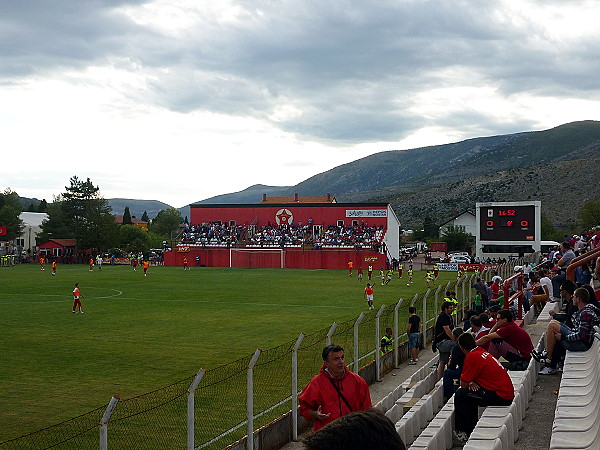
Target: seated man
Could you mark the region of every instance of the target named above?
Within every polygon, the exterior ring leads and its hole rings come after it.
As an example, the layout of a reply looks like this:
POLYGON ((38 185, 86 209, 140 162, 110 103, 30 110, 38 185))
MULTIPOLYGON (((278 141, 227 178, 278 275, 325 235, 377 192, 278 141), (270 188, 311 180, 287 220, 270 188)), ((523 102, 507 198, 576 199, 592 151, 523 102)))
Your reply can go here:
MULTIPOLYGON (((459 345, 455 345, 451 352, 447 368, 444 372, 443 377, 443 381, 444 399, 447 400, 455 393, 454 380, 459 380, 460 378, 465 356, 459 345)), ((459 327, 455 327, 452 331, 454 341, 457 341, 459 336, 463 333, 463 329, 459 327)))
MULTIPOLYGON (((485 326, 482 319, 485 319, 487 322, 487 316, 483 313, 480 315, 472 316, 470 320, 471 326, 471 331, 476 341, 481 337, 488 335, 491 329, 485 326)), ((487 352, 489 347, 489 343, 485 345, 483 347, 487 352)))
POLYGON ((524 362, 528 363, 531 358, 531 353, 534 348, 530 337, 526 330, 517 325, 513 320, 513 313, 508 309, 498 310, 496 323, 487 335, 480 337, 477 341, 477 345, 483 346, 489 342, 489 352, 498 359, 501 355, 510 363, 524 362))
POLYGON ((547 326, 546 337, 546 352, 541 354, 534 351, 533 355, 535 359, 547 365, 539 373, 544 375, 553 374, 557 372, 556 366, 558 361, 554 358, 554 354, 557 340, 565 350, 578 352, 579 351, 587 351, 592 345, 594 337, 593 326, 600 324, 600 309, 590 302, 590 295, 587 289, 583 288, 579 288, 575 290, 572 298, 572 302, 578 309, 574 314, 572 318, 573 327, 571 329, 565 324, 552 319, 547 326))
POLYGON ((464 333, 457 339, 461 349, 466 355, 460 380, 460 387, 456 392, 454 397, 455 413, 455 429, 453 436, 454 446, 463 446, 475 427, 478 419, 478 406, 507 406, 511 404, 514 398, 514 391, 513 384, 505 368, 489 353, 482 348, 477 346, 473 337, 470 333, 464 333))
POLYGON ((553 286, 550 278, 545 270, 540 270, 538 273, 538 282, 534 285, 533 289, 534 293, 530 300, 530 305, 535 308, 535 311, 541 311, 546 303, 552 299, 553 295, 553 286))

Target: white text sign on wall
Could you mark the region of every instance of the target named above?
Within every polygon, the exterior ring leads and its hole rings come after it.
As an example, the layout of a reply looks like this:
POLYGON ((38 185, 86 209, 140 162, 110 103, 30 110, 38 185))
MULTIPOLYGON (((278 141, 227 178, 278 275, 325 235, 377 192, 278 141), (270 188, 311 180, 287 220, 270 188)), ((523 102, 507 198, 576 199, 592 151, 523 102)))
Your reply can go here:
POLYGON ((374 210, 346 210, 346 217, 387 217, 387 209, 376 209, 374 210))

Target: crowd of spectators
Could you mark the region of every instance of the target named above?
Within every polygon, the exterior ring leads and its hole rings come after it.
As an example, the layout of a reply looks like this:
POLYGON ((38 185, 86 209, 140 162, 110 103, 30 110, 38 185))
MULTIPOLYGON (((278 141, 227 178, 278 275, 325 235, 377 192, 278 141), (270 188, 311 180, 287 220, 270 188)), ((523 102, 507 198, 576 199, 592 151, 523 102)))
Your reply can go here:
POLYGON ((312 224, 303 225, 291 224, 276 225, 269 223, 265 225, 228 225, 219 221, 197 225, 186 225, 179 240, 180 244, 243 246, 272 246, 311 245, 315 250, 325 246, 368 247, 377 250, 381 247, 381 243, 384 236, 384 226, 369 226, 365 224, 353 225, 330 225, 319 235, 313 235, 313 228, 312 224))

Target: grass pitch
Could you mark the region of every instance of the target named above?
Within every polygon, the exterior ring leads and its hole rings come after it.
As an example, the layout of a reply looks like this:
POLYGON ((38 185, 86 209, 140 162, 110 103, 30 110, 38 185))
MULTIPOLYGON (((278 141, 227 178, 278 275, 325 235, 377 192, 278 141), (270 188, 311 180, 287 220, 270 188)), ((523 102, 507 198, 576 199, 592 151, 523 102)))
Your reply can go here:
MULTIPOLYGON (((195 374, 199 368, 210 369, 252 353, 257 347, 268 348, 296 339, 300 332, 310 333, 329 326, 334 321, 343 322, 354 318, 366 309, 363 292, 367 279, 360 283, 346 271, 320 270, 198 268, 185 271, 180 267, 151 267, 146 278, 139 266, 135 273, 130 266, 104 266, 102 271, 89 271, 86 265, 59 265, 57 277, 52 276, 49 266, 42 272, 36 263, 11 267, 0 267, 0 314, 2 318, 0 381, 0 442, 68 419, 103 405, 116 393, 125 398, 139 395, 195 374), (72 314, 72 291, 76 282, 80 284, 84 314, 72 314)), ((375 277, 375 306, 395 304, 400 297, 410 300, 414 294, 426 291, 422 272, 415 272, 414 284, 406 286, 407 274, 383 287, 375 277)), ((439 284, 455 279, 455 274, 441 272, 439 284)))

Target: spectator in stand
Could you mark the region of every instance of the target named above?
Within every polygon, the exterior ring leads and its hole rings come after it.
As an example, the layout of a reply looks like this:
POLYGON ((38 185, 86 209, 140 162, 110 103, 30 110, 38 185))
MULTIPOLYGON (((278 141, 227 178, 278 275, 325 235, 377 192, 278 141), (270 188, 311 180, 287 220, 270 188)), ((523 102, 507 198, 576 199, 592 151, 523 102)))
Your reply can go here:
POLYGON ((476 282, 471 287, 475 289, 476 293, 478 293, 481 297, 482 306, 484 309, 488 307, 488 300, 489 300, 487 291, 487 287, 480 277, 479 276, 476 280, 476 282))
POLYGON ((464 362, 460 380, 460 387, 456 392, 454 397, 455 413, 455 429, 453 433, 454 446, 464 446, 477 423, 479 406, 509 406, 514 398, 514 391, 513 384, 505 368, 489 353, 482 348, 477 346, 473 337, 470 333, 463 333, 458 339, 458 343, 466 356, 464 362))
POLYGON ((572 299, 574 293, 577 288, 576 284, 569 280, 565 280, 561 285, 560 289, 561 291, 561 295, 565 300, 565 312, 557 312, 554 310, 550 310, 549 313, 552 317, 554 319, 562 323, 565 323, 569 328, 573 328, 572 318, 573 314, 577 311, 577 307, 573 304, 572 299))
POLYGON ((361 450, 369 448, 383 450, 405 450, 406 448, 399 435, 392 421, 381 412, 372 407, 365 411, 353 412, 327 425, 305 439, 303 445, 306 450, 361 450))
POLYGON ((539 373, 545 375, 553 374, 557 372, 557 361, 554 357, 557 342, 566 350, 577 352, 582 351, 587 351, 592 345, 594 337, 593 327, 600 324, 600 309, 589 301, 591 300, 588 290, 584 288, 577 288, 574 293, 572 299, 574 306, 578 309, 574 314, 572 318, 573 327, 571 328, 565 324, 552 319, 547 326, 546 337, 546 348, 545 352, 540 353, 533 351, 533 357, 546 365, 539 373))
POLYGON ((569 242, 563 242, 561 245, 562 257, 557 261, 558 272, 556 276, 552 278, 553 293, 554 301, 560 301, 560 286, 562 282, 566 279, 566 270, 567 268, 575 257, 574 253, 569 242))
POLYGON ((440 354, 438 363, 437 372, 438 380, 442 378, 446 365, 449 361, 450 353, 454 345, 452 330, 454 327, 454 322, 452 317, 452 313, 454 309, 454 304, 446 301, 441 306, 442 311, 435 322, 433 344, 440 354))
MULTIPOLYGON (((484 326, 483 319, 487 320, 487 315, 483 314, 479 314, 481 315, 476 315, 471 317, 470 321, 471 325, 471 331, 476 341, 477 339, 486 335, 490 332, 490 328, 484 326)), ((482 345, 483 348, 485 348, 487 352, 489 348, 489 343, 482 345)))
POLYGON ((410 355, 409 365, 415 365, 418 360, 421 333, 420 332, 420 323, 421 319, 416 313, 416 308, 412 305, 409 309, 409 314, 407 330, 408 340, 408 344, 410 355))
POLYGON ((301 415, 308 421, 314 421, 314 431, 318 430, 329 423, 352 412, 363 411, 372 406, 368 385, 364 379, 349 370, 344 363, 344 349, 337 345, 328 345, 323 349, 322 356, 324 361, 319 374, 312 378, 299 396, 300 410, 301 415))
POLYGON ((490 287, 491 289, 491 298, 489 303, 491 307, 492 306, 499 305, 500 289, 499 279, 495 277, 494 277, 493 281, 490 287))
POLYGON ((575 280, 579 286, 586 285, 591 283, 592 278, 592 274, 589 266, 587 263, 582 265, 575 268, 575 280))
POLYGON ((551 280, 548 276, 546 272, 542 268, 538 273, 539 280, 533 288, 534 295, 532 297, 530 303, 531 306, 536 308, 536 311, 541 311, 547 301, 548 303, 553 296, 553 286, 551 280))
POLYGON ((498 359, 502 355, 510 364, 521 363, 528 363, 531 358, 533 348, 534 348, 530 337, 526 330, 516 324, 513 320, 513 313, 508 309, 501 309, 496 316, 497 320, 495 324, 487 335, 480 337, 477 341, 477 345, 482 346, 489 342, 489 352, 498 359))
POLYGON ((452 330, 453 340, 456 343, 451 351, 450 357, 447 368, 444 372, 443 379, 444 403, 455 393, 454 380, 459 380, 460 378, 465 356, 457 342, 460 335, 463 334, 463 328, 457 327, 452 330))

